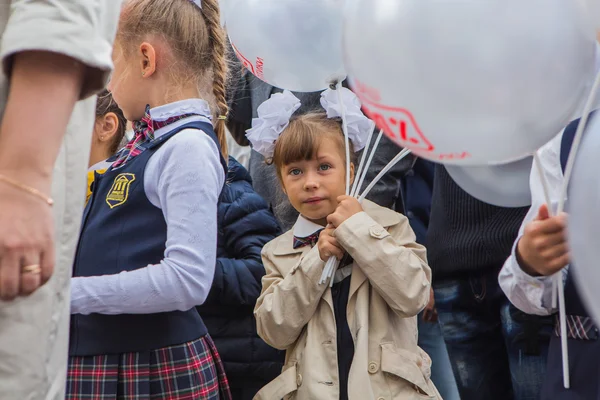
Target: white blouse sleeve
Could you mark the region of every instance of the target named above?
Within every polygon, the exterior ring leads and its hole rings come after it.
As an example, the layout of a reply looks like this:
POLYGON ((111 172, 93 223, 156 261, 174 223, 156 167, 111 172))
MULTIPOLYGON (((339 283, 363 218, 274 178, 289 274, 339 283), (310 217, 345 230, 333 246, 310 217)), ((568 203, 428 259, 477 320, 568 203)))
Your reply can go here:
MULTIPOLYGON (((513 305, 528 314, 543 315, 548 315, 557 311, 551 306, 552 288, 552 277, 534 277, 529 275, 522 270, 516 257, 516 247, 524 232, 525 226, 537 216, 539 208, 546 203, 540 172, 535 162, 531 170, 530 181, 532 204, 521 226, 518 237, 514 244, 512 253, 505 263, 499 275, 499 284, 506 295, 513 305)), ((562 133, 540 149, 539 155, 544 175, 548 183, 549 196, 551 204, 550 208, 556 211, 562 186, 563 176, 560 164, 560 150, 562 133)), ((567 272, 567 267, 562 271, 564 280, 567 272)))
POLYGON ((72 279, 72 313, 87 314, 93 313, 110 314, 136 314, 165 312, 177 310, 185 311, 203 303, 208 295, 212 284, 216 260, 217 232, 217 203, 225 177, 217 146, 207 135, 194 129, 186 129, 167 141, 150 159, 146 167, 144 181, 146 194, 151 203, 162 210, 167 226, 167 239, 164 259, 158 264, 119 274, 93 277, 78 277, 72 279))

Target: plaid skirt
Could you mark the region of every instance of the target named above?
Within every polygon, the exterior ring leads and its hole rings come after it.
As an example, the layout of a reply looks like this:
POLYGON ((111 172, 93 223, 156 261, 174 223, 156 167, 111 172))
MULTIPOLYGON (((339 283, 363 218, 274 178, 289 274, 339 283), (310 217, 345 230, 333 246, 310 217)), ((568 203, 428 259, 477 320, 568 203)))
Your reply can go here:
POLYGON ((194 341, 147 352, 143 352, 93 356, 74 356, 69 358, 66 400, 127 400, 150 399, 173 400, 231 400, 230 390, 223 366, 215 346, 209 335, 194 341))

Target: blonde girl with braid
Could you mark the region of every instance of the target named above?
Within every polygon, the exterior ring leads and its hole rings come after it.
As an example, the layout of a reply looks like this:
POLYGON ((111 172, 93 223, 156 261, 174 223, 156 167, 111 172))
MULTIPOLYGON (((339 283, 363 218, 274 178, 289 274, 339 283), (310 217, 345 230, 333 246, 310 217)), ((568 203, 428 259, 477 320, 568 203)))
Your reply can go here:
POLYGON ((224 121, 228 111, 225 99, 226 66, 224 33, 221 29, 218 0, 130 0, 124 2, 113 55, 115 69, 108 89, 128 120, 134 121, 135 135, 104 174, 95 176, 93 190, 84 212, 82 229, 73 268, 71 303, 71 321, 67 399, 231 399, 230 390, 219 355, 196 308, 204 302, 210 291, 216 263, 217 233, 217 203, 225 180, 227 155, 224 121))

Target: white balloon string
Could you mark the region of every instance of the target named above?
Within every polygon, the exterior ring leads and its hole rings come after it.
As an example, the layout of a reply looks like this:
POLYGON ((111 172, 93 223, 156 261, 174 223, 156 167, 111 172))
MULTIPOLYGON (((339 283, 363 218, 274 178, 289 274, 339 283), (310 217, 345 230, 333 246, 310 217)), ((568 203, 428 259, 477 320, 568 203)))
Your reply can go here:
MULTIPOLYGON (((539 150, 533 154, 535 164, 537 168, 539 177, 542 185, 545 200, 550 216, 554 215, 551 200, 549 193, 549 187, 548 182, 544 173, 543 166, 539 157, 539 150)), ((557 288, 558 288, 556 279, 552 279, 552 298, 551 305, 553 309, 557 308, 557 288)))
POLYGON ((380 130, 373 146, 362 175, 359 182, 356 190, 355 197, 359 197, 358 196, 363 185, 365 179, 367 175, 369 166, 371 165, 372 161, 377 150, 381 139, 383 135, 383 130, 380 130))
POLYGON ((371 182, 359 197, 359 202, 362 202, 380 179, 392 168, 400 161, 411 153, 411 151, 405 148, 398 153, 382 170, 371 182))
MULTIPOLYGON (((566 167, 564 173, 564 177, 556 215, 562 214, 567 197, 568 186, 571 177, 576 157, 591 110, 592 111, 593 105, 597 92, 600 87, 600 71, 597 75, 584 108, 583 114, 578 125, 569 154, 566 167)), ((553 276, 553 290, 555 286, 558 294, 559 317, 560 325, 563 375, 563 385, 567 390, 570 386, 570 381, 568 359, 568 347, 566 323, 566 312, 564 296, 564 284, 561 270, 553 276)))
POLYGON ((564 204, 567 197, 567 191, 575 161, 577 152, 590 114, 591 110, 592 111, 597 92, 600 86, 600 71, 596 76, 596 78, 587 101, 575 135, 573 141, 569 154, 564 174, 563 186, 562 187, 561 194, 557 211, 557 215, 563 212, 564 208, 564 204))
POLYGON ((563 384, 565 389, 570 389, 570 377, 568 359, 568 344, 567 337, 566 316, 566 312, 564 292, 564 287, 561 270, 555 276, 553 280, 557 282, 559 309, 559 316, 561 340, 562 365, 563 377, 563 384))
MULTIPOLYGON (((341 111, 342 123, 342 129, 344 134, 345 140, 346 171, 346 195, 350 195, 351 191, 350 178, 350 151, 348 131, 347 128, 346 111, 341 92, 342 84, 340 80, 336 85, 336 89, 341 111)), ((326 282, 328 277, 332 270, 336 269, 338 264, 336 257, 330 257, 326 265, 321 277, 320 284, 326 282)))
POLYGON ((350 183, 350 151, 348 131, 347 127, 346 110, 343 100, 341 92, 342 87, 342 83, 338 82, 336 86, 336 90, 338 99, 340 105, 342 121, 342 127, 345 139, 345 146, 346 168, 346 195, 349 195, 351 190, 350 183))
POLYGON ((552 216, 553 213, 551 199, 549 193, 549 187, 548 182, 544 173, 544 169, 539 156, 539 150, 533 154, 534 159, 538 172, 539 177, 542 185, 543 190, 544 198, 549 210, 549 212, 552 216))
POLYGON ((362 174, 363 169, 366 170, 365 166, 365 162, 366 156, 369 150, 371 139, 375 129, 375 124, 373 123, 367 139, 366 144, 360 159, 359 165, 354 177, 354 180, 350 194, 351 196, 355 197, 357 192, 360 188, 357 189, 360 178, 362 174))

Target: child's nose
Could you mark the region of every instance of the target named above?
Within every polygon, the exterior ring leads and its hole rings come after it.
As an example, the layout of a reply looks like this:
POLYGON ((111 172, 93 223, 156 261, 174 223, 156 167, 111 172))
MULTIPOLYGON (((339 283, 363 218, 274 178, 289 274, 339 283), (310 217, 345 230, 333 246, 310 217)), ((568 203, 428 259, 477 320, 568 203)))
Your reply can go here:
POLYGON ((319 187, 319 183, 317 177, 313 175, 307 175, 306 178, 304 186, 305 190, 313 190, 318 188, 319 187))

